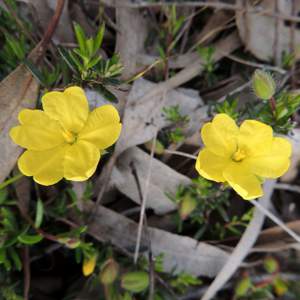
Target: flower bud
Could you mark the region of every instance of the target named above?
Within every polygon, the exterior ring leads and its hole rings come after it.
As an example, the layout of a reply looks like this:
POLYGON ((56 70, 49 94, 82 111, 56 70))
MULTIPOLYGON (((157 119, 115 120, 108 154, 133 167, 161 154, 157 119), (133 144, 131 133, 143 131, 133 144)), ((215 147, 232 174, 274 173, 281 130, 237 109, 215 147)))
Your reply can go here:
POLYGON ((100 282, 104 285, 108 285, 113 283, 116 279, 118 275, 119 267, 116 261, 115 261, 111 258, 110 258, 102 265, 101 270, 99 276, 100 282))
POLYGON ((84 276, 88 276, 93 273, 94 270, 96 265, 97 259, 97 255, 95 252, 95 254, 87 258, 84 258, 82 269, 84 276))
POLYGON ((277 260, 272 257, 268 257, 264 260, 263 264, 266 271, 271 274, 277 272, 279 268, 279 264, 278 264, 277 260))
POLYGON ((197 200, 189 195, 186 195, 182 200, 179 207, 179 213, 181 220, 185 220, 195 209, 197 206, 197 200))
POLYGON ((138 271, 137 272, 133 272, 127 273, 122 276, 121 284, 122 288, 134 293, 138 293, 141 292, 147 288, 149 284, 149 277, 147 273, 146 272, 138 271))
POLYGON ((70 249, 75 249, 80 246, 81 242, 80 240, 76 238, 64 237, 60 237, 59 239, 58 237, 58 242, 62 244, 63 244, 70 249))
POLYGON ((270 99, 275 94, 276 90, 276 86, 275 82, 270 73, 265 72, 261 70, 256 70, 252 78, 252 85, 254 92, 257 97, 261 99, 266 100, 270 99))
POLYGON ((250 276, 246 276, 240 281, 239 282, 235 289, 235 296, 240 297, 241 297, 245 296, 251 287, 252 285, 251 281, 249 277, 250 276))

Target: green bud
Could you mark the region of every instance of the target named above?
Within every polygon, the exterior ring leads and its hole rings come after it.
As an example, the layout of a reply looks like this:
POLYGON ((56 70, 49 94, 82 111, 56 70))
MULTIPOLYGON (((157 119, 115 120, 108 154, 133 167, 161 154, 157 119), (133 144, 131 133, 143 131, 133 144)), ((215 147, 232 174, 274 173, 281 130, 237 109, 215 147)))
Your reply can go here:
POLYGON ((266 100, 270 99, 275 94, 276 90, 276 86, 275 82, 270 73, 265 72, 261 70, 256 70, 252 78, 252 85, 254 92, 257 97, 261 99, 266 100))
POLYGON ((266 271, 271 274, 276 272, 279 268, 278 262, 273 258, 271 257, 269 257, 265 259, 263 264, 266 271))
POLYGON ((138 271, 137 272, 133 272, 127 273, 122 276, 121 284, 122 288, 134 293, 138 293, 141 292, 147 288, 149 284, 149 276, 146 272, 138 271))
POLYGON ((182 200, 179 207, 179 213, 181 220, 185 220, 196 208, 198 203, 197 204, 197 200, 189 195, 186 195, 182 200))
POLYGON ((104 285, 108 285, 113 283, 116 279, 118 275, 119 270, 119 266, 116 261, 111 258, 105 261, 101 268, 101 270, 99 276, 100 282, 104 285))
POLYGON ((288 290, 288 286, 286 282, 281 279, 280 277, 276 277, 276 279, 274 281, 273 285, 276 295, 280 297, 284 295, 288 290))
POLYGON ((63 244, 70 249, 75 249, 80 246, 81 242, 79 239, 75 238, 65 237, 60 237, 62 238, 58 238, 58 242, 62 244, 63 244))
POLYGON ((251 281, 248 275, 247 277, 245 277, 240 281, 239 282, 235 289, 235 295, 237 298, 245 296, 251 287, 251 281))

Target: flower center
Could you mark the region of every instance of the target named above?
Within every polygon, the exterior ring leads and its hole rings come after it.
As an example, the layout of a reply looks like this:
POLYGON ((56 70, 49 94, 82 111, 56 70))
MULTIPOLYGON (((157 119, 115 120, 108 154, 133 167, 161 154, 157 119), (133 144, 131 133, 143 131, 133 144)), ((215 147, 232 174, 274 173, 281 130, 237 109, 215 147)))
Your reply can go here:
POLYGON ((239 162, 243 160, 246 156, 246 152, 243 150, 239 148, 238 148, 236 152, 232 155, 232 160, 236 162, 239 162))
POLYGON ((64 130, 63 133, 64 138, 67 143, 71 144, 75 143, 77 139, 77 135, 74 133, 67 130, 64 130))

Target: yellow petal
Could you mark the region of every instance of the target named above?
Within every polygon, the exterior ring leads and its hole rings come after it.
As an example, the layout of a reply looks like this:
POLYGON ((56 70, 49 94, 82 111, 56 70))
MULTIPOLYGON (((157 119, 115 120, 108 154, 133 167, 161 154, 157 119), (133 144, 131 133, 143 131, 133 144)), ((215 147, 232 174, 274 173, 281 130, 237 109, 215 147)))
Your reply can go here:
POLYGON ((240 132, 238 140, 239 147, 247 151, 248 156, 255 156, 262 155, 266 154, 270 152, 273 140, 273 131, 271 127, 261 122, 254 120, 246 120, 241 124, 240 128, 240 132))
POLYGON ((64 143, 64 139, 62 135, 62 131, 61 127, 58 122, 49 118, 43 111, 39 110, 33 110, 25 109, 20 112, 18 117, 21 124, 20 126, 13 127, 10 131, 10 136, 15 143, 27 149, 39 151, 45 150, 49 149, 54 148, 64 143))
POLYGON ((78 181, 82 181, 86 180, 93 175, 95 171, 100 158, 100 150, 94 145, 88 142, 84 141, 79 141, 69 147, 66 151, 64 161, 64 177, 69 180, 78 181))
POLYGON ((196 165, 196 169, 200 175, 207 179, 212 180, 218 182, 224 182, 225 180, 223 176, 223 172, 227 166, 231 161, 227 158, 221 157, 216 155, 206 148, 202 150, 201 150, 197 158, 196 165))
POLYGON ((33 176, 33 179, 39 184, 48 186, 56 183, 63 178, 63 160, 65 151, 68 146, 60 146, 50 150, 40 151, 36 151, 28 150, 23 153, 20 157, 18 161, 18 166, 20 170, 24 175, 29 176, 33 176))
POLYGON ((239 130, 234 120, 225 114, 219 114, 214 117, 212 122, 207 123, 202 127, 201 134, 204 145, 212 152, 219 156, 228 157, 233 154, 237 147, 237 137, 239 130))
POLYGON ((110 146, 115 143, 119 136, 121 131, 121 127, 120 118, 117 110, 111 105, 104 105, 97 108, 90 113, 88 120, 85 126, 78 136, 79 140, 87 141, 94 144, 100 149, 104 149, 110 146))
POLYGON ((267 178, 277 178, 283 175, 288 169, 290 164, 290 160, 289 158, 291 154, 291 145, 289 141, 283 138, 275 137, 273 140, 271 151, 268 155, 251 157, 247 161, 251 166, 251 170, 256 174, 262 177, 267 178))
POLYGON ((63 92, 54 91, 46 93, 42 98, 43 108, 47 115, 55 120, 58 120, 63 127, 67 130, 73 133, 78 133, 83 127, 88 117, 89 109, 87 100, 83 90, 79 87, 75 86, 67 89, 63 92))
POLYGON ((225 179, 232 188, 243 198, 247 200, 254 199, 263 196, 263 191, 261 187, 261 183, 257 177, 250 172, 249 165, 244 162, 232 162, 226 169, 223 174, 225 179))

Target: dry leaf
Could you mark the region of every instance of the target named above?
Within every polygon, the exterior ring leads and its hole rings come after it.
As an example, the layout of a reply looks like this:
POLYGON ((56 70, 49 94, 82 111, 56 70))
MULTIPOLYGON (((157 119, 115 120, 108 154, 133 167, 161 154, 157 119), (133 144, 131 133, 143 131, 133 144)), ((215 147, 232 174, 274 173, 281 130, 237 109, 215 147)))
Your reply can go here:
MULTIPOLYGON (((140 204, 140 198, 137 187, 137 184, 132 172, 131 165, 133 163, 136 169, 142 191, 145 187, 145 183, 148 171, 150 155, 136 147, 127 150, 119 157, 117 165, 113 169, 111 180, 111 184, 117 187, 119 191, 120 191, 138 204, 140 204)), ((151 179, 149 189, 149 194, 146 206, 153 209, 158 214, 164 214, 176 209, 176 204, 169 199, 166 195, 167 192, 172 193, 175 191, 180 184, 186 185, 191 183, 189 178, 177 172, 157 159, 153 158, 153 163, 152 167, 155 174, 151 179)))
MULTIPOLYGON (((203 242, 198 241, 186 236, 182 236, 154 228, 148 228, 151 241, 152 251, 155 257, 164 253, 164 270, 167 272, 178 272, 183 271, 198 276, 202 276, 213 277, 218 273, 227 261, 228 255, 226 252, 216 247, 203 242)), ((108 242, 120 248, 125 248, 129 251, 133 250, 135 246, 138 225, 131 220, 103 206, 99 206, 95 213, 94 221, 90 225, 88 231, 93 237, 102 242, 108 242)), ((83 210, 88 213, 94 208, 94 202, 87 202, 83 210)), ((144 233, 141 243, 141 249, 147 249, 147 240, 144 233)))
POLYGON ((118 151, 121 152, 129 148, 146 142, 152 139, 155 135, 156 131, 170 124, 165 118, 162 111, 163 107, 178 105, 181 114, 190 116, 195 109, 202 105, 202 101, 199 96, 196 96, 195 93, 185 89, 172 90, 166 93, 166 98, 163 102, 163 96, 158 96, 152 99, 146 99, 146 101, 139 101, 145 95, 157 87, 157 84, 139 78, 139 80, 135 81, 128 97, 128 102, 123 121, 123 129, 118 144, 118 151))
MULTIPOLYGON (((262 60, 270 61, 274 58, 274 54, 276 54, 275 60, 280 63, 284 51, 288 52, 290 51, 291 37, 291 24, 280 18, 277 19, 278 25, 276 30, 276 19, 272 16, 260 13, 246 13, 237 9, 236 14, 236 21, 239 32, 242 39, 245 44, 247 49, 251 51, 256 57, 262 60), (275 39, 277 29, 278 33, 275 39), (277 49, 273 50, 276 45, 277 49)), ((278 14, 285 15, 291 15, 292 5, 292 1, 286 0, 278 0, 278 14)), ((274 12, 276 0, 264 0, 259 2, 258 7, 262 10, 270 12, 274 12)), ((295 45, 300 44, 300 31, 295 27, 295 45)), ((296 10, 295 14, 300 8, 300 0, 295 0, 296 10)), ((239 5, 244 5, 244 1, 239 0, 239 5)), ((250 5, 249 8, 254 9, 250 5)))
POLYGON ((0 158, 0 183, 7 177, 14 166, 18 157, 22 151, 20 147, 13 143, 9 136, 9 130, 18 123, 17 120, 17 116, 20 110, 24 108, 34 108, 38 94, 39 86, 36 80, 24 65, 20 65, 0 83, 0 142, 1 155, 0 158))

